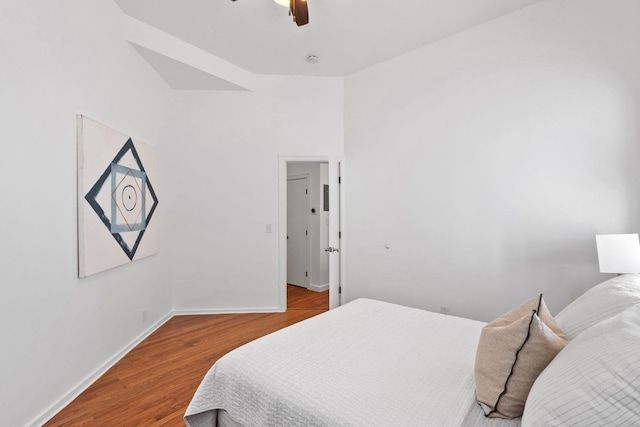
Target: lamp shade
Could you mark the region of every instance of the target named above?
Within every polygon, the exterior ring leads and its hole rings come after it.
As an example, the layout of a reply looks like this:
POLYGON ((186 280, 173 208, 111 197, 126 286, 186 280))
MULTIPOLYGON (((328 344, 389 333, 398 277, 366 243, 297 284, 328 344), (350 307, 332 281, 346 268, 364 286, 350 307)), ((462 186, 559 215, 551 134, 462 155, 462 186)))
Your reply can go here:
POLYGON ((598 254, 600 272, 605 273, 640 273, 640 242, 638 234, 613 234, 611 235, 596 235, 597 250, 598 254))

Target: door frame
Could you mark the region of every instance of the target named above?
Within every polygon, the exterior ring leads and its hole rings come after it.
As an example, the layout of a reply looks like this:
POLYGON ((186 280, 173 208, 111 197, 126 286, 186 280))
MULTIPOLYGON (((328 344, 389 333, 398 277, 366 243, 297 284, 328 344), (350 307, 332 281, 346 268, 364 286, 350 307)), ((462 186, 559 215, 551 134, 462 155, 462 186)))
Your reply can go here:
MULTIPOLYGON (((334 290, 330 288, 330 308, 334 308, 345 302, 345 276, 346 266, 344 253, 345 241, 345 214, 345 188, 342 183, 338 200, 338 194, 331 190, 333 184, 337 186, 337 175, 332 177, 332 171, 339 172, 344 178, 344 156, 279 156, 279 192, 278 200, 279 204, 278 223, 278 291, 279 311, 286 311, 287 305, 287 244, 286 240, 287 210, 287 163, 294 162, 329 163, 330 197, 330 203, 338 201, 340 206, 338 213, 342 235, 340 242, 341 250, 338 255, 340 259, 340 277, 342 293, 332 299, 331 297, 334 290), (330 165, 336 165, 339 161, 341 165, 341 170, 330 165)), ((329 245, 336 245, 336 237, 329 235, 329 245)))

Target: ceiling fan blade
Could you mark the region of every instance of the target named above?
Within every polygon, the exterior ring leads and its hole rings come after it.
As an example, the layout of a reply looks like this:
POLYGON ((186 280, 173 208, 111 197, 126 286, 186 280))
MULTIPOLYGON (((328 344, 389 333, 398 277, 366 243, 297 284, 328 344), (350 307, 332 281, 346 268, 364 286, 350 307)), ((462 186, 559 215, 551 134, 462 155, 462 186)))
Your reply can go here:
POLYGON ((294 19, 295 23, 299 26, 305 25, 309 23, 308 9, 306 0, 290 0, 290 9, 294 19))

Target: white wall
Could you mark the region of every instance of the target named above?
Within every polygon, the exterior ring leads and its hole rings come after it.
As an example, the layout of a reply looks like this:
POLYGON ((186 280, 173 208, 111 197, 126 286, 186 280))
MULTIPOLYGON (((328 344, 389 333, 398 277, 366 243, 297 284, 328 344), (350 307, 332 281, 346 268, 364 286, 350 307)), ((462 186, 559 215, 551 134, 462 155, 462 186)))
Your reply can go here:
MULTIPOLYGON (((3 2, 0 11, 0 113, 2 123, 2 208, 0 212, 2 307, 0 314, 0 379, 0 399, 3 403, 0 425, 21 426, 33 420, 171 311, 170 263, 165 252, 135 263, 79 280, 77 274, 76 177, 76 149, 75 114, 81 113, 160 148, 161 154, 167 141, 164 135, 168 118, 169 92, 164 83, 144 69, 145 63, 121 37, 121 11, 112 1, 64 1, 50 2, 18 0, 3 2), (147 322, 141 322, 144 308, 149 312, 147 322)), ((160 222, 167 207, 165 179, 158 184, 160 222)), ((161 167, 167 168, 163 157, 161 167)))
POLYGON ((3 200, 0 212, 0 241, 2 297, 0 363, 0 400, 4 403, 0 425, 21 426, 53 414, 63 400, 82 388, 93 375, 172 312, 174 298, 176 309, 219 310, 246 308, 268 310, 278 305, 277 273, 278 155, 325 155, 342 153, 343 141, 342 79, 267 77, 256 93, 172 91, 125 39, 125 17, 112 0, 42 2, 34 0, 10 0, 0 6, 0 114, 2 118, 3 200), (157 219, 162 222, 161 254, 81 280, 77 279, 76 170, 75 116, 78 112, 159 148, 161 181, 157 187, 160 204, 157 219), (265 234, 265 223, 274 223, 273 234, 265 234), (144 309, 149 313, 146 323, 141 320, 144 309))
POLYGON ((638 222, 640 66, 637 43, 640 38, 640 3, 634 0, 549 0, 346 77, 345 86, 345 154, 348 161, 348 243, 346 285, 347 298, 372 297, 440 311, 440 305, 449 305, 451 313, 487 321, 543 291, 553 313, 591 286, 611 276, 598 274, 594 234, 638 231, 638 222))
POLYGON ((176 206, 168 219, 175 227, 166 231, 168 251, 175 268, 174 308, 180 313, 201 312, 270 311, 280 309, 278 277, 278 202, 279 156, 323 156, 343 154, 343 82, 342 78, 276 77, 263 76, 260 90, 252 93, 224 92, 211 93, 185 92, 178 94, 176 119, 182 126, 178 133, 170 137, 174 142, 165 151, 172 163, 169 190, 170 203, 176 206), (265 224, 272 224, 272 234, 265 233, 265 224))

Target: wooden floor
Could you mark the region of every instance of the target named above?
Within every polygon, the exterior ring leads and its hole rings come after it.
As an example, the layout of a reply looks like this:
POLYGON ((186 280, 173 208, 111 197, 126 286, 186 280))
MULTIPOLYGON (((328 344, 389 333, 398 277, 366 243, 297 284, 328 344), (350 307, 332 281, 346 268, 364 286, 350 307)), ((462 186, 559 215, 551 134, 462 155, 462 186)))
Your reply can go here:
POLYGON ((298 286, 288 285, 287 288, 287 304, 288 310, 295 309, 311 309, 328 310, 329 306, 329 291, 321 292, 314 292, 298 286))
POLYGON ((187 406, 200 382, 213 363, 229 351, 257 338, 328 310, 328 291, 320 293, 288 285, 288 310, 284 313, 212 315, 202 316, 175 316, 136 347, 85 391, 45 425, 51 426, 184 426, 182 418, 187 406))

